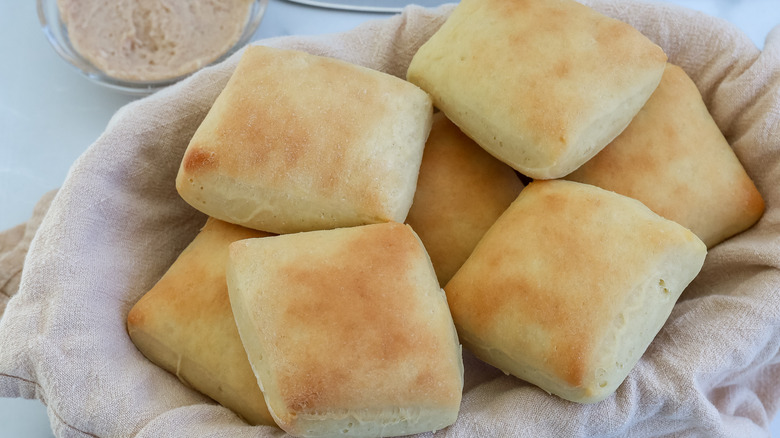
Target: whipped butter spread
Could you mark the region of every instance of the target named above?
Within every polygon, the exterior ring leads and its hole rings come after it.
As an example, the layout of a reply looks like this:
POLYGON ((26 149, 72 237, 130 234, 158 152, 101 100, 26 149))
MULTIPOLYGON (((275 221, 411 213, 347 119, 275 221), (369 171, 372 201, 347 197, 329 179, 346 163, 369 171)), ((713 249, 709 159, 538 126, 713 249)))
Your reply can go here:
POLYGON ((96 67, 111 77, 133 81, 155 81, 169 79, 188 74, 212 62, 233 47, 240 37, 246 25, 253 0, 56 0, 74 49, 96 67))

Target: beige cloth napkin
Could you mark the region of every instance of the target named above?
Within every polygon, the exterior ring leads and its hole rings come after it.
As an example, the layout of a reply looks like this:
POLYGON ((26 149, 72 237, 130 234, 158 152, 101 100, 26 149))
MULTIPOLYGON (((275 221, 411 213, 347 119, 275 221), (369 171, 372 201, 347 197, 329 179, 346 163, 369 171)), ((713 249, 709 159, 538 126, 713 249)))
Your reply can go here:
POLYGON ((25 258, 30 244, 45 215, 57 190, 53 190, 44 195, 35 206, 31 217, 26 223, 20 224, 10 229, 0 232, 0 317, 3 314, 8 301, 18 291, 25 258))
MULTIPOLYGON (((127 311, 150 288, 202 225, 204 218, 178 198, 173 181, 187 142, 237 63, 237 54, 222 64, 204 70, 184 82, 120 109, 101 136, 75 163, 29 247, 18 293, 11 299, 0 322, 0 396, 36 398, 46 403, 54 432, 61 437, 153 437, 176 436, 251 437, 283 436, 283 432, 271 427, 249 427, 229 411, 181 384, 175 377, 147 361, 135 348, 124 331, 127 311)), ((484 364, 465 353, 466 381, 461 413, 455 425, 427 436, 455 437, 550 436, 764 436, 780 400, 780 185, 780 28, 770 33, 762 54, 750 40, 727 22, 677 7, 616 0, 593 0, 590 4, 603 13, 629 22, 665 49, 671 61, 683 67, 697 83, 713 115, 766 200, 767 213, 754 228, 712 249, 700 275, 687 289, 664 328, 615 395, 596 405, 579 405, 566 402, 484 364)), ((403 76, 414 51, 439 27, 452 8, 447 6, 432 11, 410 6, 401 16, 368 23, 348 33, 321 37, 284 37, 259 42, 270 46, 299 49, 338 58, 403 76)), ((17 268, 24 249, 6 241, 22 239, 22 228, 7 231, 0 241, 4 257, 15 258, 17 268)), ((2 273, 6 279, 17 272, 2 273)))

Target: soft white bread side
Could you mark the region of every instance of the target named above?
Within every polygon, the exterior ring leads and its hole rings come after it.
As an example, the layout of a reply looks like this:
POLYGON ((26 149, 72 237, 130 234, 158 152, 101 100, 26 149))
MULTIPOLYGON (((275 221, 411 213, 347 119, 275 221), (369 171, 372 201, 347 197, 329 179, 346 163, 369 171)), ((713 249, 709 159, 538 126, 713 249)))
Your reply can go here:
POLYGON ((464 134, 443 114, 439 112, 434 115, 434 121, 424 152, 413 203, 406 221, 420 237, 429 255, 441 286, 445 285, 468 257, 483 235, 518 195, 523 185, 513 169, 490 155, 464 134))
POLYGON ((622 133, 596 156, 571 174, 566 179, 595 185, 639 200, 661 216, 679 223, 694 232, 710 248, 753 225, 763 214, 764 202, 759 192, 709 113, 695 84, 680 67, 668 64, 660 84, 646 104, 622 133))
POLYGON ((643 105, 660 81, 666 59, 663 50, 627 24, 605 16, 588 7, 571 0, 462 0, 445 23, 416 53, 407 72, 407 78, 432 95, 435 105, 468 135, 489 152, 525 175, 537 179, 553 179, 568 174, 597 153, 621 132, 643 105))
POLYGON ((152 362, 175 375, 184 383, 205 394, 237 413, 251 424, 275 425, 266 405, 263 395, 257 383, 242 345, 230 305, 225 274, 229 244, 240 239, 259 238, 268 234, 209 218, 202 230, 181 254, 155 286, 140 299, 129 312, 127 319, 127 329, 130 337, 138 349, 152 362))
POLYGON ((230 297, 240 335, 272 414, 281 428, 296 436, 396 436, 441 429, 456 421, 462 395, 463 369, 461 350, 445 298, 423 246, 409 226, 395 222, 356 227, 284 235, 270 238, 242 240, 231 245, 227 277, 230 297))
POLYGON ((682 291, 698 273, 705 259, 706 247, 693 233, 678 224, 658 216, 636 200, 589 185, 560 180, 533 182, 524 188, 520 195, 484 236, 472 254, 445 288, 454 320, 462 343, 484 361, 563 398, 580 403, 597 402, 612 394, 632 369, 665 322, 682 291))
POLYGON ((393 76, 337 60, 295 51, 252 46, 246 49, 234 73, 193 137, 184 155, 176 181, 177 190, 185 201, 205 213, 222 220, 269 232, 285 233, 350 226, 389 221, 403 222, 411 205, 424 146, 431 124, 432 106, 430 97, 416 86, 393 76))

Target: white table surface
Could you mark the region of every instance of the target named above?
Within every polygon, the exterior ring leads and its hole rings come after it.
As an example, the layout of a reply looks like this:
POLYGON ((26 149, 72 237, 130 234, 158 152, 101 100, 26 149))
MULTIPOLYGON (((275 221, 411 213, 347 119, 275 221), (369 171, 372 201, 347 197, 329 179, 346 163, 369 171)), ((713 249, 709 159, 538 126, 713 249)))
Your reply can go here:
MULTIPOLYGON (((28 220, 37 200, 45 193, 61 185, 72 163, 100 134, 115 111, 134 98, 101 87, 85 79, 73 68, 60 59, 51 48, 40 29, 34 0, 3 0, 0 4, 0 130, 0 231, 28 220)), ((266 13, 254 39, 293 34, 314 35, 349 30, 365 20, 385 18, 387 14, 359 13, 327 10, 297 5, 281 0, 271 0, 266 13)), ((780 24, 780 0, 670 0, 675 3, 732 21, 749 35, 758 47, 762 47, 765 36, 773 26, 780 24)), ((0 398, 0 437, 53 437, 44 405, 36 400, 0 398)), ((771 427, 772 435, 780 437, 780 419, 775 419, 771 427)))

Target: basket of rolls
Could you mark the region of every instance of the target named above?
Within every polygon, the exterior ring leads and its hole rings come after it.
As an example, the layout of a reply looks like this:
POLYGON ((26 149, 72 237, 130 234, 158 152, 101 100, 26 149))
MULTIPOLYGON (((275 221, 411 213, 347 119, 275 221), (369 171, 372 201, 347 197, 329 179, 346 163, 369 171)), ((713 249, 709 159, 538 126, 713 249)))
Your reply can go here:
POLYGON ((763 51, 727 22, 675 6, 623 1, 465 0, 433 10, 412 6, 390 19, 372 21, 343 34, 258 40, 221 63, 119 110, 98 140, 78 159, 47 211, 29 249, 19 289, 0 320, 0 396, 42 399, 58 437, 250 436, 403 436, 482 437, 511 436, 764 436, 780 397, 777 375, 780 346, 780 255, 776 181, 780 176, 780 32, 770 33, 763 51))

